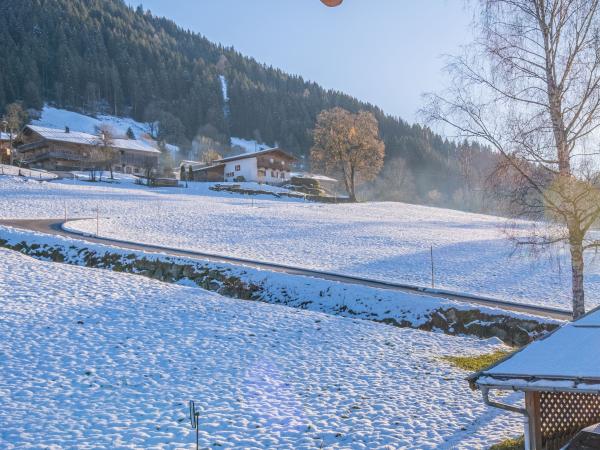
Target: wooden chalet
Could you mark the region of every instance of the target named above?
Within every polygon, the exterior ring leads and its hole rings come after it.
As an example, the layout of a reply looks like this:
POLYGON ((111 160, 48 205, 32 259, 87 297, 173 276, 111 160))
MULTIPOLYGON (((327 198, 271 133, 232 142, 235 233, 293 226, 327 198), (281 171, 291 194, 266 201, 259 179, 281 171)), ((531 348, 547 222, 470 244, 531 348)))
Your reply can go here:
POLYGON ((72 131, 67 127, 63 130, 31 125, 27 125, 21 133, 20 144, 16 149, 23 163, 28 166, 48 170, 77 170, 106 169, 110 164, 116 172, 139 174, 143 173, 150 168, 157 168, 160 151, 149 142, 132 139, 111 139, 105 144, 99 136, 81 132, 72 131))
POLYGON ((207 165, 197 164, 191 164, 194 180, 199 181, 227 181, 231 182, 238 181, 247 181, 271 184, 282 184, 290 182, 293 164, 298 160, 293 156, 277 147, 256 152, 246 153, 217 160, 207 165))

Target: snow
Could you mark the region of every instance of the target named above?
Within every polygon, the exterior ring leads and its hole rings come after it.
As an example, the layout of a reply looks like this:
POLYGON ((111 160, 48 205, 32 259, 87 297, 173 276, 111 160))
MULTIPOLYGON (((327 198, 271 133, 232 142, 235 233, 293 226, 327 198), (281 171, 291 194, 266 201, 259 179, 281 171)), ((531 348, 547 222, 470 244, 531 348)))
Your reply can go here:
MULTIPOLYGON (((418 331, 267 304, 229 299, 195 288, 158 282, 138 276, 33 260, 15 252, 0 249, 0 448, 39 448, 40 442, 49 448, 97 447, 102 448, 189 448, 195 440, 187 418, 188 400, 194 400, 200 411, 200 447, 287 448, 481 448, 500 439, 520 433, 516 417, 484 406, 478 394, 470 390, 464 380, 466 373, 439 359, 441 355, 489 352, 499 347, 492 342, 418 331)), ((516 401, 514 394, 504 401, 516 401)))
POLYGON ((231 147, 241 147, 245 153, 253 153, 259 151, 265 150, 271 148, 270 146, 265 144, 259 143, 255 140, 248 140, 236 137, 231 137, 231 147))
MULTIPOLYGON (((411 327, 416 328, 430 321, 433 315, 451 309, 462 311, 477 309, 480 313, 495 316, 507 316, 536 322, 561 325, 562 321, 511 311, 429 296, 375 288, 358 285, 352 285, 315 278, 252 268, 245 265, 213 262, 200 258, 190 258, 170 256, 163 253, 135 251, 108 245, 94 244, 74 238, 59 236, 50 236, 46 234, 18 229, 6 226, 0 226, 0 238, 13 247, 25 241, 30 246, 46 249, 45 253, 52 253, 55 249, 60 251, 66 263, 84 266, 88 263, 80 251, 81 247, 87 249, 99 258, 113 259, 115 255, 120 256, 123 264, 127 264, 132 254, 137 258, 177 265, 194 267, 196 272, 216 271, 237 279, 249 286, 258 286, 261 292, 255 292, 257 300, 325 313, 377 321, 384 321, 392 319, 398 322, 409 322, 411 327)), ((182 279, 177 283, 196 286, 191 280, 182 279)), ((472 321, 467 327, 476 324, 487 325, 479 321, 472 321)), ((498 343, 503 343, 499 338, 492 338, 498 343)))
POLYGON ((125 136, 128 128, 131 128, 137 139, 146 134, 150 134, 150 130, 148 124, 138 122, 133 119, 125 117, 119 117, 101 114, 94 117, 67 110, 55 108, 46 104, 41 113, 40 118, 32 121, 32 125, 38 125, 42 127, 64 129, 66 125, 73 131, 77 131, 92 134, 96 134, 96 127, 104 124, 109 126, 114 130, 115 134, 125 136))
POLYGON ((223 98, 225 103, 227 103, 229 100, 227 83, 226 79, 224 75, 220 75, 219 77, 221 85, 223 98))
MULTIPOLYGON (((48 183, 25 182, 9 177, 0 177, 0 218, 36 218, 63 217, 65 204, 69 218, 94 217, 98 206, 103 217, 99 234, 108 237, 201 251, 365 277, 426 286, 430 285, 430 246, 433 246, 436 288, 485 295, 514 301, 570 309, 570 279, 566 252, 559 253, 554 261, 549 259, 534 260, 523 256, 511 256, 514 248, 502 232, 503 218, 407 204, 386 202, 329 205, 266 196, 243 196, 209 190, 210 183, 190 183, 190 189, 167 188, 152 190, 125 182, 115 185, 65 181, 48 183)), ((586 260, 586 289, 589 307, 600 305, 600 268, 598 261, 589 256, 586 260)), ((96 232, 94 219, 68 223, 69 228, 84 232, 96 232)))
MULTIPOLYGON (((78 144, 91 145, 93 146, 102 144, 97 134, 93 134, 76 131, 68 131, 65 129, 50 128, 33 125, 27 125, 28 128, 49 141, 65 142, 78 144)), ((149 140, 112 138, 109 147, 125 150, 131 150, 150 153, 160 153, 153 141, 149 140)))
POLYGON ((34 169, 20 168, 16 166, 8 165, 4 164, 0 164, 0 175, 4 175, 19 176, 19 173, 21 173, 21 177, 29 178, 39 180, 51 180, 59 177, 55 174, 44 170, 38 169, 34 169))

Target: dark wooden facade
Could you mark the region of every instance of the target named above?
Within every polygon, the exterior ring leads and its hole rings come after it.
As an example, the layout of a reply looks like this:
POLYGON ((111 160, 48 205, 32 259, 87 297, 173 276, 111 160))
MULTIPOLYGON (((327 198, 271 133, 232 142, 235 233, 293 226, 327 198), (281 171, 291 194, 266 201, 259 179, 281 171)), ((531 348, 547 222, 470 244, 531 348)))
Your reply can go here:
POLYGON ((143 174, 148 167, 158 168, 158 153, 152 153, 131 149, 121 149, 108 146, 104 147, 92 139, 80 142, 71 142, 64 140, 49 139, 38 133, 33 129, 26 127, 20 137, 20 144, 16 149, 23 164, 31 167, 49 170, 67 171, 78 170, 82 171, 95 169, 100 170, 105 170, 111 165, 116 172, 143 174))

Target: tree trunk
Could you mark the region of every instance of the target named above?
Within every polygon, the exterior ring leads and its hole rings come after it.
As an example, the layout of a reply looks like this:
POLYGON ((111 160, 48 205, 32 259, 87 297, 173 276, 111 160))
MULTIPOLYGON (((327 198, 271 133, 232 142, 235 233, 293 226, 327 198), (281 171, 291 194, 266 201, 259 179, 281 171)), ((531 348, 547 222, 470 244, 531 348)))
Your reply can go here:
POLYGON ((351 202, 356 202, 355 185, 355 171, 353 165, 350 169, 350 190, 349 194, 351 202))
POLYGON ((584 270, 583 249, 582 240, 577 238, 572 238, 570 244, 572 272, 572 297, 573 319, 576 320, 585 314, 584 293, 584 270))

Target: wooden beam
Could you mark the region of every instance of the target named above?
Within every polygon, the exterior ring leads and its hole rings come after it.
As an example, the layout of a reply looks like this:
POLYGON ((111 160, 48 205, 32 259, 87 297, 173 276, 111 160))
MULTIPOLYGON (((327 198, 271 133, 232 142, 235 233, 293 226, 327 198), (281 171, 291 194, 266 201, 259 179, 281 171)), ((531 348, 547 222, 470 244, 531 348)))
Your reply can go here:
POLYGON ((541 421, 540 398, 540 393, 538 392, 527 391, 525 394, 525 406, 529 416, 528 431, 530 448, 525 450, 542 450, 542 438, 541 421))

